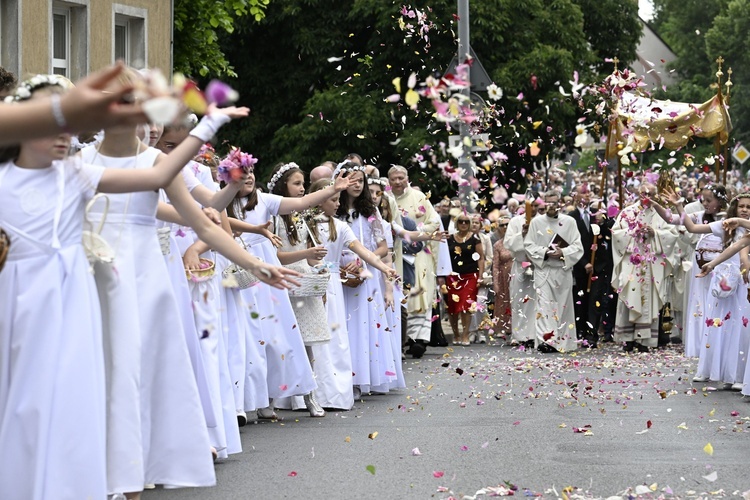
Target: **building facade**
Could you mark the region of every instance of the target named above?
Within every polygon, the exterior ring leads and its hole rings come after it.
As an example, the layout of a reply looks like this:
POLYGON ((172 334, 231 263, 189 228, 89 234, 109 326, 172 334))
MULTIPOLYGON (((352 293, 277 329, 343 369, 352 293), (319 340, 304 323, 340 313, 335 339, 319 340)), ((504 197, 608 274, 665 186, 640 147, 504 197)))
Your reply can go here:
POLYGON ((172 65, 172 36, 173 0, 0 0, 0 65, 13 72, 21 79, 40 73, 52 73, 64 75, 74 81, 91 72, 121 60, 136 68, 158 68, 170 76, 172 65))

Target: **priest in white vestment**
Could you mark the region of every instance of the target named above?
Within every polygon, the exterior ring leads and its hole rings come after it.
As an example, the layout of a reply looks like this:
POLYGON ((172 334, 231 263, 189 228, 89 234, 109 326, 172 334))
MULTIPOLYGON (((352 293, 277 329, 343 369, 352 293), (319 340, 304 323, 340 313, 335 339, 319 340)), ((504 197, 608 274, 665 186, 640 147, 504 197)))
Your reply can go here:
MULTIPOLYGON (((509 286, 511 309, 511 336, 509 340, 511 344, 522 344, 533 348, 535 336, 536 293, 533 282, 533 268, 527 256, 524 241, 528 230, 526 213, 513 217, 509 222, 503 242, 503 246, 512 253, 513 261, 511 269, 509 286)), ((537 206, 537 199, 525 204, 530 213, 529 220, 536 216, 537 206)))
POLYGON ((645 352, 658 345, 659 313, 665 302, 669 301, 668 292, 670 285, 667 279, 672 272, 672 258, 678 238, 678 233, 675 227, 665 222, 650 204, 650 199, 657 195, 656 187, 646 181, 639 186, 640 201, 624 209, 618 216, 612 229, 613 265, 612 285, 619 294, 614 334, 616 342, 625 342, 624 350, 645 352))
POLYGON ((534 285, 537 295, 537 309, 534 322, 537 349, 543 352, 564 352, 576 350, 577 342, 573 290, 573 268, 583 255, 583 247, 576 222, 572 217, 559 213, 560 195, 554 191, 549 191, 543 196, 547 210, 546 215, 540 215, 532 220, 524 242, 527 254, 534 266, 534 285))
MULTIPOLYGON (((416 358, 421 357, 430 341, 431 331, 432 310, 436 297, 436 286, 437 244, 432 246, 428 244, 423 250, 416 254, 414 258, 415 276, 415 283, 409 295, 407 305, 407 323, 406 332, 410 346, 407 352, 416 358)), ((395 198, 402 215, 406 216, 417 222, 418 230, 428 233, 432 233, 439 229, 439 218, 432 205, 423 193, 409 186, 408 172, 404 167, 396 165, 389 169, 388 174, 391 191, 395 198)))

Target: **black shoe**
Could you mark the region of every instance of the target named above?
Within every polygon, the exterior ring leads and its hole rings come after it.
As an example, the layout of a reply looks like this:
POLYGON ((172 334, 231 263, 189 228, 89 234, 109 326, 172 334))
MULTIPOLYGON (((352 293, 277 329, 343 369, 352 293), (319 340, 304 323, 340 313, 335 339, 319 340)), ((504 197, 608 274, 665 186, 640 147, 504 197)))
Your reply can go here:
POLYGON ((533 349, 535 341, 532 339, 533 340, 528 340, 520 343, 527 349, 533 349))
POLYGON ((240 427, 244 427, 247 423, 247 416, 245 412, 239 412, 238 410, 237 414, 238 426, 240 427))
POLYGON ((407 351, 406 350, 406 354, 411 355, 414 359, 418 359, 422 357, 426 350, 426 344, 422 341, 418 340, 411 342, 407 351))
POLYGON ((626 352, 631 352, 634 350, 635 346, 635 342, 630 341, 626 341, 623 347, 623 351, 626 352))
POLYGON ((556 353, 558 352, 555 348, 548 344, 543 342, 538 346, 537 350, 542 353, 556 353))
POLYGON ((639 353, 649 352, 650 350, 648 346, 643 345, 639 343, 635 343, 635 347, 639 353))
POLYGON ((676 336, 674 336, 670 338, 670 343, 674 345, 679 345, 683 343, 681 338, 676 336))
POLYGON ((605 334, 603 340, 602 338, 602 342, 606 343, 610 343, 614 342, 614 338, 613 338, 612 334, 605 334))

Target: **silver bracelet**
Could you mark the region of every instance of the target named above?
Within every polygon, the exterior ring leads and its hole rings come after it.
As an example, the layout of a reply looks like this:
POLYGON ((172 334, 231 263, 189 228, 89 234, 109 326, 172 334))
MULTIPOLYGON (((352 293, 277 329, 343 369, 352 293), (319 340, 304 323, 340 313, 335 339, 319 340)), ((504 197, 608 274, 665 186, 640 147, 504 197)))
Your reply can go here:
POLYGON ((68 130, 68 125, 61 108, 61 98, 59 94, 51 94, 51 105, 52 113, 56 123, 61 130, 67 132, 68 130))

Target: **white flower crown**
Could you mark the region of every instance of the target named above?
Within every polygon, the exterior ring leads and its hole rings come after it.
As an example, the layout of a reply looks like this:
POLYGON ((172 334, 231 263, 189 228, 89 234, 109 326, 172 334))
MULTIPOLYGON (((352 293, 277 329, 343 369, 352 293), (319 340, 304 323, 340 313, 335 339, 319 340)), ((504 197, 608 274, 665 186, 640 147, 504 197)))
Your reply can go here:
POLYGON ((289 163, 285 164, 275 173, 267 184, 268 191, 272 192, 274 187, 276 184, 286 172, 294 168, 301 169, 294 161, 289 163))
POLYGON ((39 74, 20 83, 16 88, 12 94, 5 97, 4 102, 9 103, 25 100, 30 98, 33 92, 38 89, 49 86, 58 86, 66 90, 72 88, 72 83, 66 78, 62 76, 53 74, 39 74))
POLYGON ((381 187, 385 187, 389 184, 388 183, 387 179, 383 178, 368 178, 367 181, 368 185, 377 184, 381 186, 381 187))
POLYGON ((365 172, 365 167, 363 166, 357 165, 352 162, 348 160, 345 160, 337 165, 333 173, 332 178, 335 179, 340 173, 345 171, 348 172, 353 172, 360 171, 365 172))

